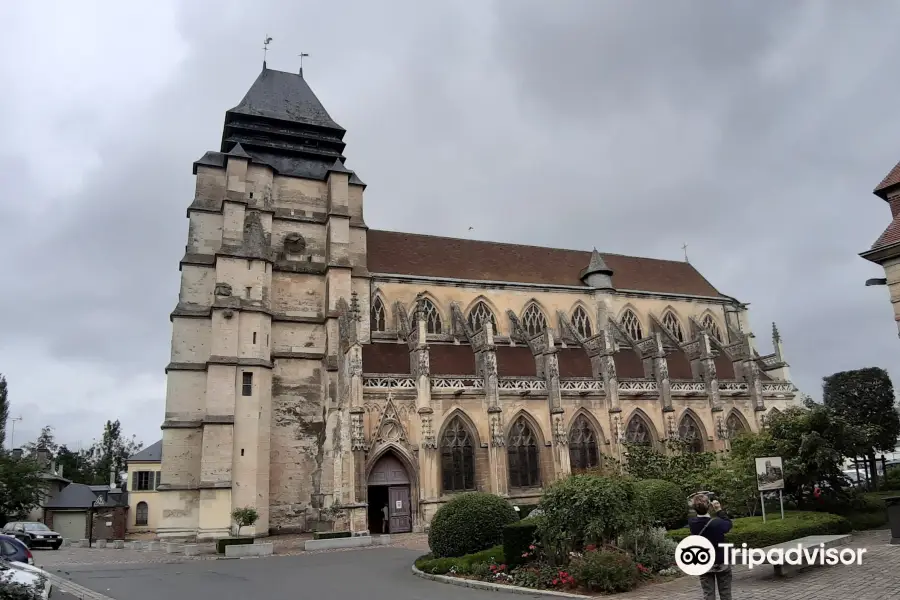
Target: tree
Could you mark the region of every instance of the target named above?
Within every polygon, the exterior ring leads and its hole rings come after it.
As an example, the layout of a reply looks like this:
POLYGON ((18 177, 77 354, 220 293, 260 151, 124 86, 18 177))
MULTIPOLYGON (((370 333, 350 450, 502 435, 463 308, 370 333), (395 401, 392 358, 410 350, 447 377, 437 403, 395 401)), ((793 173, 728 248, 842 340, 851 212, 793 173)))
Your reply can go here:
POLYGON ((900 418, 895 408, 895 398, 893 386, 888 373, 880 368, 873 367, 835 373, 823 379, 823 396, 824 404, 833 410, 835 414, 845 419, 848 423, 865 431, 865 438, 860 453, 851 456, 864 455, 869 463, 873 483, 877 486, 876 451, 889 452, 894 450, 900 437, 900 418))
POLYGON ((121 477, 127 470, 127 459, 142 448, 142 444, 136 440, 135 436, 127 440, 122 437, 120 420, 106 422, 101 440, 93 445, 87 453, 93 475, 93 483, 98 485, 109 483, 111 473, 113 473, 117 484, 121 484, 121 477))
POLYGON ((238 526, 237 536, 240 536, 241 528, 245 526, 251 526, 258 520, 259 516, 258 512, 253 507, 245 507, 241 508, 236 508, 232 513, 232 518, 238 526))
POLYGON ((45 425, 42 429, 36 441, 27 443, 22 446, 23 450, 32 455, 39 449, 46 449, 53 453, 57 452, 58 445, 55 441, 55 435, 53 429, 50 425, 45 425))
POLYGON ((82 450, 78 451, 70 451, 66 445, 59 446, 56 456, 56 460, 58 467, 62 469, 62 476, 70 480, 75 483, 90 484, 94 483, 94 465, 91 463, 89 451, 82 450))
POLYGON ((42 502, 47 486, 47 481, 42 476, 43 469, 36 461, 30 458, 14 458, 10 452, 0 452, 0 520, 4 525, 7 519, 25 515, 42 502))
POLYGON ((9 417, 9 412, 8 389, 7 382, 4 376, 0 373, 0 451, 5 443, 6 428, 6 424, 9 417))

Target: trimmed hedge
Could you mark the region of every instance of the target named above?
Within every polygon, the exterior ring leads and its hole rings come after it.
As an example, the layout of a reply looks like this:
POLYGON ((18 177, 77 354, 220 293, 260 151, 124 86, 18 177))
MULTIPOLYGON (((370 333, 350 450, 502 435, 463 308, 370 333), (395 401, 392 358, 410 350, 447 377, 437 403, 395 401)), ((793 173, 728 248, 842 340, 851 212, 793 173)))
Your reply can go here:
POLYGON ((430 554, 421 557, 415 561, 415 567, 425 573, 443 575, 453 570, 460 574, 467 574, 471 572, 473 566, 480 564, 489 564, 493 562, 500 564, 505 563, 503 546, 496 546, 477 553, 470 554, 459 557, 436 558, 430 554))
POLYGON ((518 516, 507 500, 492 494, 480 492, 472 492, 459 495, 438 509, 431 521, 428 537, 429 547, 436 558, 451 557, 458 557, 479 552, 502 543, 504 525, 518 521, 518 516))
POLYGON ((503 530, 503 552, 508 564, 511 568, 527 562, 527 559, 523 555, 529 553, 529 548, 534 542, 539 522, 536 518, 531 520, 519 521, 505 526, 503 530))
POLYGON ((352 536, 352 533, 348 531, 342 531, 338 532, 314 532, 313 537, 314 540, 336 539, 341 538, 348 538, 352 536))
POLYGON ((673 482, 657 479, 635 480, 635 491, 638 497, 644 502, 648 514, 656 525, 671 529, 683 527, 687 521, 687 505, 681 487, 673 482))
MULTIPOLYGON (((780 519, 780 514, 767 515, 767 522, 763 522, 762 517, 746 517, 733 520, 733 528, 725 537, 725 542, 737 545, 744 543, 753 548, 762 548, 812 535, 828 535, 848 533, 853 529, 849 520, 841 516, 827 513, 798 511, 785 513, 785 520, 780 519)), ((677 542, 691 534, 686 527, 668 532, 669 537, 677 542)))
POLYGON ((224 554, 226 546, 239 545, 246 545, 254 543, 254 538, 223 538, 216 541, 216 550, 218 554, 224 554))

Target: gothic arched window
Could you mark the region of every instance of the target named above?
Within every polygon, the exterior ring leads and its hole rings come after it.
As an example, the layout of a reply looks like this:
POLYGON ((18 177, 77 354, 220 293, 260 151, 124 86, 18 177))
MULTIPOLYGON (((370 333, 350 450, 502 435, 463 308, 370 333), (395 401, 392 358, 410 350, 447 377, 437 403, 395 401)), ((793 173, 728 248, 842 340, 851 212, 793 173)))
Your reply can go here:
POLYGON ((493 313, 484 301, 479 301, 470 311, 467 319, 469 327, 475 332, 480 331, 486 322, 490 322, 493 326, 494 334, 498 334, 496 321, 493 313))
POLYGON ((371 331, 382 332, 386 331, 386 312, 384 304, 382 300, 379 296, 376 296, 372 304, 371 311, 371 331))
POLYGON ((457 492, 475 489, 475 471, 474 446, 472 436, 460 417, 455 415, 445 429, 440 441, 443 492, 457 492))
POLYGON ((731 438, 746 432, 746 427, 738 414, 733 411, 728 417, 726 421, 726 429, 728 433, 728 437, 731 438))
POLYGON ((680 342, 684 342, 684 335, 680 324, 675 314, 671 311, 667 311, 664 315, 662 323, 669 332, 680 342))
POLYGON ((625 437, 626 443, 642 445, 651 445, 652 439, 649 427, 642 417, 636 415, 631 418, 626 428, 625 437))
POLYGON ((699 453, 705 451, 705 446, 700 427, 696 420, 690 413, 683 415, 678 432, 679 439, 687 443, 688 452, 699 453))
POLYGON ((640 322, 634 312, 629 309, 625 311, 622 317, 621 324, 624 329, 632 339, 639 340, 643 338, 642 328, 640 322))
MULTIPOLYGON (((427 298, 422 298, 420 307, 423 314, 426 325, 426 334, 442 334, 442 320, 439 312, 434 304, 427 298)), ((413 328, 417 327, 417 322, 416 318, 417 312, 414 307, 411 317, 411 325, 413 328)))
POLYGON ((701 322, 702 327, 714 338, 721 343, 722 341, 722 337, 720 331, 716 322, 710 314, 706 314, 703 318, 701 322))
POLYGON ((586 417, 582 414, 576 418, 569 432, 569 456, 572 470, 596 468, 600 466, 600 455, 595 431, 586 417))
POLYGON ((547 328, 547 324, 545 316, 535 303, 531 303, 526 309, 523 314, 522 321, 523 326, 526 332, 530 336, 534 336, 542 332, 547 328))
POLYGON ((535 434, 525 417, 521 416, 514 422, 508 441, 508 466, 510 486, 516 488, 540 487, 540 467, 539 463, 540 451, 535 434))
POLYGON ((571 322, 575 330, 584 338, 588 338, 592 336, 592 329, 590 320, 588 314, 581 306, 577 306, 572 315, 571 322))

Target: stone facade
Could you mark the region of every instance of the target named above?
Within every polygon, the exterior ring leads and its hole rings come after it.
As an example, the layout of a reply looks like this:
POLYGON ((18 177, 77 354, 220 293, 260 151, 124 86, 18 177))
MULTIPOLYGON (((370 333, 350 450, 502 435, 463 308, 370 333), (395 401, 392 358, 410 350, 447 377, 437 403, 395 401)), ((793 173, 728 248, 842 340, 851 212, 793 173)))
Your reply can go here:
POLYGON ((343 164, 343 130, 330 119, 301 76, 264 69, 240 105, 227 113, 221 152, 209 152, 195 164, 196 194, 187 214, 190 223, 178 305, 171 315, 173 333, 163 436, 159 536, 213 538, 229 534, 233 508, 254 506, 261 517, 248 534, 310 530, 324 522, 338 529, 382 531, 382 508, 388 506, 390 531, 423 530, 438 507, 455 492, 476 489, 494 492, 524 503, 535 502, 544 483, 622 455, 624 440, 657 444, 671 438, 687 438, 696 450, 723 450, 736 429, 759 430, 769 412, 793 405, 796 394, 776 330, 774 354, 759 355, 744 305, 720 293, 686 263, 368 230, 363 218, 363 182, 343 164))

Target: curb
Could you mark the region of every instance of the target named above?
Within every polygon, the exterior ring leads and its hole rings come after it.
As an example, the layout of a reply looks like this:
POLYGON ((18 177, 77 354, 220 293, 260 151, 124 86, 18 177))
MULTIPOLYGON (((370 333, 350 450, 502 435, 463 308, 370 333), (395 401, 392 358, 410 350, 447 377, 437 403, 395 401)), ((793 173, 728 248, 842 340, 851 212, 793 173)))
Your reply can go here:
POLYGON ((494 591, 498 591, 515 594, 534 596, 541 596, 557 598, 571 598, 596 600, 595 596, 589 596, 571 593, 520 587, 516 586, 465 579, 440 575, 424 573, 413 564, 412 567, 412 573, 416 576, 428 580, 446 584, 475 589, 494 591))

